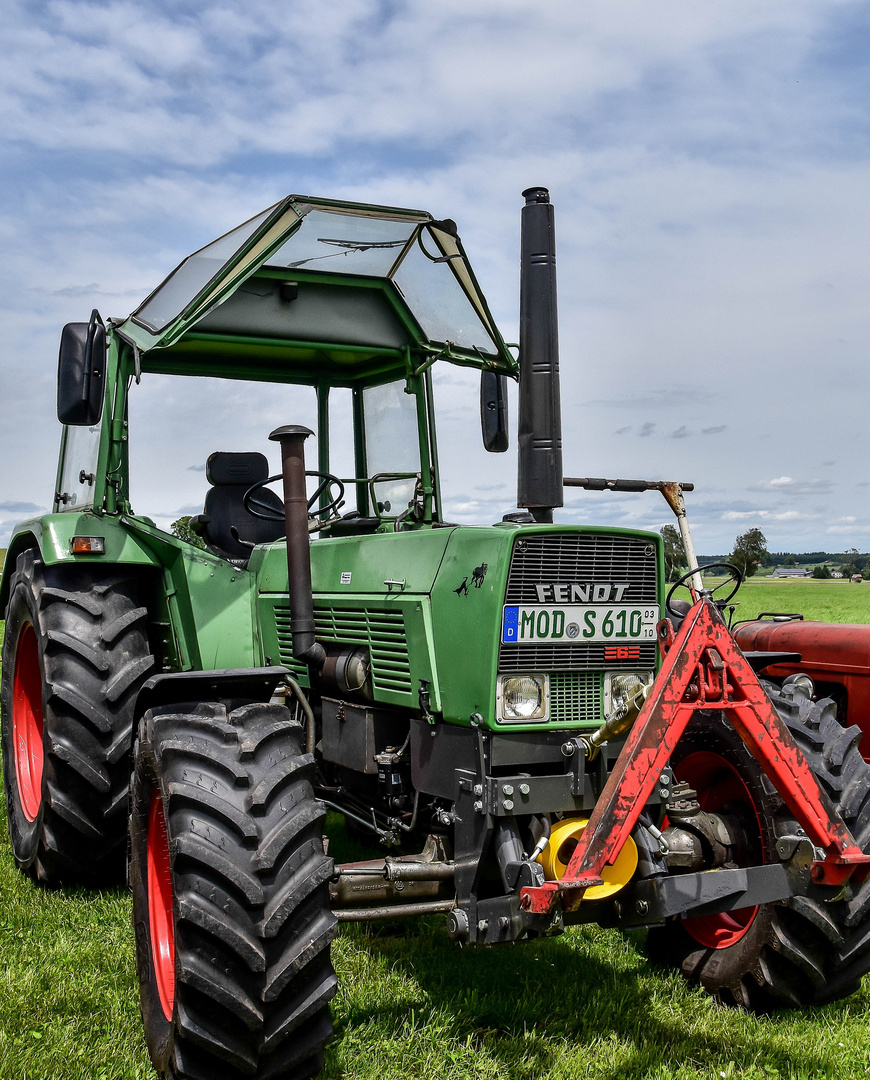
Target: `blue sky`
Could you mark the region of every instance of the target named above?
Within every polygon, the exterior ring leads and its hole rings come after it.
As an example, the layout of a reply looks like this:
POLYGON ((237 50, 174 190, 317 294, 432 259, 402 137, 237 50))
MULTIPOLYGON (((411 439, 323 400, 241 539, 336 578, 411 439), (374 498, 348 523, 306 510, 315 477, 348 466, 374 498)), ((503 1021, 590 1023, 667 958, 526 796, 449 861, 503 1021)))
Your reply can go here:
MULTIPOLYGON (((738 532, 761 526, 772 550, 870 548, 866 353, 870 339, 870 137, 870 6, 856 0, 729 0, 711 5, 685 0, 543 3, 539 0, 272 2, 0 2, 3 33, 0 258, 0 435, 6 467, 0 485, 0 544, 20 517, 49 505, 60 431, 53 413, 58 332, 65 321, 127 314, 184 255, 291 191, 413 206, 454 219, 506 338, 516 340, 519 193, 532 183, 549 186, 557 212, 566 473, 691 480, 690 514, 700 552, 725 552, 738 532)), ((143 478, 133 492, 136 509, 165 523, 203 500, 202 460, 209 449, 265 449, 272 414, 253 390, 219 403, 218 389, 143 384, 134 437, 143 478)), ((477 442, 473 386, 466 375, 446 372, 440 390, 448 508, 455 520, 492 521, 514 505, 514 454, 468 463, 477 442)), ((658 527, 668 511, 652 498, 571 494, 561 520, 658 527)))

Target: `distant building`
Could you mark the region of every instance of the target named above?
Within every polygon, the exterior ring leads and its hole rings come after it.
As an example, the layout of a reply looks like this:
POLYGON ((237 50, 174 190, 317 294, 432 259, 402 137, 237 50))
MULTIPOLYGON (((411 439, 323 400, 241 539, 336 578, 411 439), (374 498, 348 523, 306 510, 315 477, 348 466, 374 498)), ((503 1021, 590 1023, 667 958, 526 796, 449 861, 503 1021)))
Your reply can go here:
POLYGON ((843 579, 843 574, 839 571, 832 571, 830 576, 834 579, 843 579))
POLYGON ((770 576, 776 578, 805 578, 811 576, 811 571, 800 568, 776 568, 770 576))

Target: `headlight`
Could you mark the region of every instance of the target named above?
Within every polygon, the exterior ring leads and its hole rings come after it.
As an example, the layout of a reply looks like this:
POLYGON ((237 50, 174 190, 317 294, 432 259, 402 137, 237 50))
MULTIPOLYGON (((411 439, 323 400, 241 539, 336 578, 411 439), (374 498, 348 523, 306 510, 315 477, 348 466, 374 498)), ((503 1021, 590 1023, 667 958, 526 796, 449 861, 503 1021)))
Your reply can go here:
POLYGON ((792 675, 783 680, 782 686, 783 690, 790 686, 808 699, 813 700, 815 696, 815 686, 811 677, 805 673, 801 672, 792 675))
POLYGON ((653 672, 612 672, 606 674, 604 685, 604 707, 605 717, 609 719, 619 712, 626 717, 633 712, 632 720, 638 715, 645 700, 644 692, 653 682, 653 672))
POLYGON ((497 699, 497 709, 498 719, 504 722, 522 723, 548 719, 548 677, 544 675, 502 676, 498 679, 497 699))

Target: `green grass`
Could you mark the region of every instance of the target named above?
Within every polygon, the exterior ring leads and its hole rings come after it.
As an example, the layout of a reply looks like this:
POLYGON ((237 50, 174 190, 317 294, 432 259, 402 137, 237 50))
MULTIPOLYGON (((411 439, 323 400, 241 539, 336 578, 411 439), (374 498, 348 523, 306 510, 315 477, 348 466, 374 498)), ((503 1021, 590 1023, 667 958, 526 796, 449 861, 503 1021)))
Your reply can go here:
MULTIPOLYGON (((342 990, 333 1005, 338 1035, 329 1050, 325 1077, 525 1080, 534 1078, 608 1080, 716 1080, 720 1075, 751 1078, 837 1077, 846 1080, 863 1078, 870 1064, 867 993, 821 1009, 758 1018, 721 1008, 670 972, 652 968, 643 957, 641 932, 626 936, 596 928, 572 929, 563 938, 495 950, 459 949, 448 940, 438 919, 421 923, 408 922, 400 935, 345 928, 333 949, 342 990)), ((18 1080, 52 1078, 143 1078, 151 1075, 140 1029, 128 896, 124 893, 42 892, 15 872, 5 839, 0 849, 0 955, 0 1077, 18 1080)))
MULTIPOLYGON (((869 996, 866 992, 825 1008, 758 1018, 715 1006, 706 995, 685 985, 674 973, 651 967, 642 954, 643 935, 576 927, 560 938, 495 950, 459 949, 449 941, 439 919, 407 923, 401 933, 345 928, 333 949, 341 988, 333 1007, 338 1035, 329 1050, 325 1077, 526 1080, 540 1077, 593 1080, 713 1080, 722 1075, 755 1079, 812 1077, 863 1078, 870 1064, 869 996)), ((151 1075, 140 1029, 129 898, 125 892, 44 892, 15 871, 5 835, 0 848, 0 1077, 19 1080, 144 1078, 151 1075)))
MULTIPOLYGON (((733 602, 738 604, 735 618, 739 620, 754 618, 761 612, 802 613, 806 618, 828 622, 851 623, 870 623, 870 582, 854 586, 845 580, 787 579, 773 579, 755 576, 743 584, 733 602)), ((719 579, 709 579, 715 584, 719 579)), ((682 589, 679 595, 686 595, 682 589)))
MULTIPOLYGON (((643 932, 626 935, 593 927, 571 929, 561 938, 493 950, 459 949, 448 940, 440 918, 379 930, 345 927, 333 948, 341 988, 333 1006, 337 1035, 329 1051, 324 1078, 478 1080, 717 1080, 722 1076, 759 1080, 835 1077, 839 1080, 863 1080, 870 1068, 870 987, 845 1001, 821 1008, 760 1018, 721 1008, 669 971, 651 967, 643 956, 643 932)), ((152 1076, 140 1028, 129 896, 124 890, 96 893, 40 890, 14 869, 3 811, 0 807, 0 1080, 127 1080, 152 1076)), ((766 582, 755 579, 741 590, 740 618, 765 610, 798 610, 828 620, 870 622, 870 585, 858 587, 838 582, 766 582)), ((339 829, 332 853, 346 858, 339 829)))

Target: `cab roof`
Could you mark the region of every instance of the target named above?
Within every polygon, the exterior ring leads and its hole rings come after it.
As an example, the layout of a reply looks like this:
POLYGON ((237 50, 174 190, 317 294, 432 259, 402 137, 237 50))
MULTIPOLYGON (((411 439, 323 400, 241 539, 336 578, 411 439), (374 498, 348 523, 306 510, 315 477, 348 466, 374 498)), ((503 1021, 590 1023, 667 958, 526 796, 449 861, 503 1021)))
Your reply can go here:
POLYGON ((517 366, 496 325, 466 257, 453 220, 436 220, 422 211, 290 195, 186 258, 125 320, 114 322, 117 333, 136 347, 143 370, 351 385, 410 372, 435 359, 517 375, 517 366))

